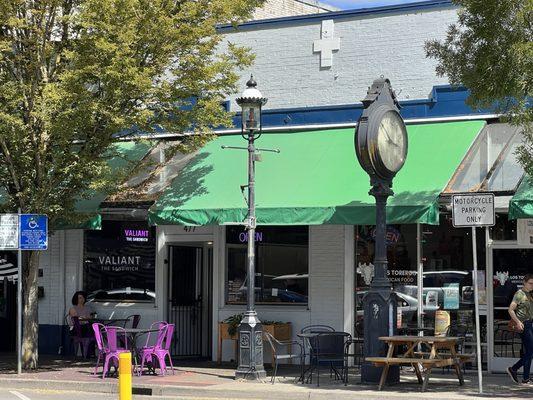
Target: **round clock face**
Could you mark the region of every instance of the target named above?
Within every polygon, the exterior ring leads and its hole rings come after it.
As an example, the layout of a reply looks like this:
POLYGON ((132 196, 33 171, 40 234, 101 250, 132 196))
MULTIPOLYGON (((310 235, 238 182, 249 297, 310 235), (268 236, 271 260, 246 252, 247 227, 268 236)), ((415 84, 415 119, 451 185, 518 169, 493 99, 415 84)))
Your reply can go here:
POLYGON ((407 134, 405 126, 402 119, 396 111, 387 111, 383 116, 379 124, 377 131, 377 147, 381 161, 388 170, 394 173, 400 170, 404 163, 406 158, 407 142, 407 134))

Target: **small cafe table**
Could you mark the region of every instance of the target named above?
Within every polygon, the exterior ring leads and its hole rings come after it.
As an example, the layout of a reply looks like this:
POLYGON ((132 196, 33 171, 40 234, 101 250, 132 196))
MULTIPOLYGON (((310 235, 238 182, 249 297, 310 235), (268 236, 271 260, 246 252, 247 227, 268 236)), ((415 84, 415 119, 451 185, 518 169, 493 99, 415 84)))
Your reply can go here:
POLYGON ((366 357, 365 360, 376 366, 382 366, 383 369, 378 389, 381 391, 387 379, 389 369, 391 365, 410 365, 413 367, 419 382, 422 386, 422 391, 426 391, 431 373, 433 367, 439 367, 450 366, 454 367, 460 385, 464 384, 463 374, 461 368, 462 363, 471 358, 474 355, 466 354, 458 354, 456 351, 456 345, 463 339, 458 337, 432 336, 386 336, 378 338, 388 344, 388 351, 386 357, 366 357), (425 344, 430 350, 429 352, 418 352, 414 350, 421 344, 425 344), (398 346, 406 346, 408 351, 395 355, 398 346))
POLYGON ((130 340, 129 346, 133 354, 134 364, 134 369, 137 370, 138 368, 138 357, 137 338, 142 335, 153 332, 158 332, 160 329, 148 328, 125 328, 124 331, 129 336, 130 340))

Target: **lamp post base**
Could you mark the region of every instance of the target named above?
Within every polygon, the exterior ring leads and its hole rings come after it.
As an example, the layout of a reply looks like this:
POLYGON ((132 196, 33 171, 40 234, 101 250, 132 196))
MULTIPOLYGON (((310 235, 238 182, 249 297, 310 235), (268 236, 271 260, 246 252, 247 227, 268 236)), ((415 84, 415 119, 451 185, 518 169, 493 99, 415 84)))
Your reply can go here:
POLYGON ((265 379, 267 375, 265 370, 264 369, 264 368, 260 370, 256 369, 252 369, 240 370, 240 368, 238 368, 235 372, 235 379, 240 380, 261 380, 265 379))
POLYGON ((254 311, 246 313, 239 327, 239 365, 235 373, 235 379, 247 379, 254 380, 263 379, 267 376, 263 364, 263 345, 262 336, 263 334, 262 325, 257 317, 257 315, 254 311))

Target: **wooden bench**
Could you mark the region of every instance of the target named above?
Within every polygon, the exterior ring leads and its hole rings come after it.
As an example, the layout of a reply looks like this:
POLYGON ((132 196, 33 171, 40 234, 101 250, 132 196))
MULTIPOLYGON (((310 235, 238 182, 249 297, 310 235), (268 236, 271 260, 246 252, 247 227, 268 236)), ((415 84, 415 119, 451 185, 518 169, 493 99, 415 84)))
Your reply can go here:
POLYGON ((387 343, 388 349, 386 357, 366 357, 365 361, 377 367, 383 367, 378 389, 381 391, 387 379, 390 366, 411 365, 415 372, 419 383, 422 383, 422 391, 426 390, 431 372, 433 368, 451 366, 455 369, 460 385, 464 384, 461 368, 463 362, 472 358, 473 354, 456 354, 456 345, 460 338, 450 337, 420 336, 388 336, 378 338, 387 343), (415 348, 421 344, 429 346, 431 350, 430 352, 415 352, 415 348), (407 346, 407 351, 395 357, 397 346, 407 346), (422 378, 422 371, 425 376, 422 378))
POLYGON ((431 366, 432 367, 440 367, 453 365, 453 360, 449 358, 440 359, 436 358, 435 359, 419 358, 393 357, 368 357, 364 359, 376 366, 393 365, 410 365, 419 364, 425 367, 431 366))
MULTIPOLYGON (((462 364, 463 363, 470 361, 475 358, 476 353, 457 353, 459 354, 455 354, 455 357, 459 358, 462 364)), ((429 357, 431 353, 427 352, 414 352, 413 354, 418 357, 429 357)), ((442 353, 441 351, 440 356, 443 356, 452 357, 452 355, 447 353, 442 353)))

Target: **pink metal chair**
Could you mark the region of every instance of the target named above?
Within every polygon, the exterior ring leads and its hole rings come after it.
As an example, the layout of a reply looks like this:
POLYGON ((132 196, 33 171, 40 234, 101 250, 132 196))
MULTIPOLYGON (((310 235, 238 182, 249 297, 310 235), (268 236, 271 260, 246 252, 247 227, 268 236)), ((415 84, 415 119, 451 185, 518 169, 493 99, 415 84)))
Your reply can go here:
POLYGON ((162 374, 165 375, 167 370, 166 357, 168 357, 172 372, 174 375, 174 371, 173 364, 171 358, 170 352, 170 348, 173 336, 175 325, 173 324, 168 324, 166 330, 165 337, 161 347, 157 348, 156 346, 153 351, 153 355, 157 358, 162 374))
POLYGON ((120 353, 129 351, 128 346, 127 334, 123 327, 109 326, 104 326, 103 344, 104 354, 105 355, 102 379, 105 378, 107 372, 111 365, 118 369, 119 357, 120 353), (119 341, 118 336, 122 336, 119 341), (120 346, 123 342, 124 347, 120 346))
MULTIPOLYGON (((140 348, 138 352, 141 357, 141 364, 138 373, 139 377, 141 375, 144 367, 145 362, 149 363, 155 368, 153 364, 154 352, 157 349, 161 349, 166 336, 167 329, 168 323, 163 321, 151 323, 150 330, 157 328, 158 329, 155 343, 151 346, 151 332, 148 333, 146 343, 144 347, 140 348)), ((161 363, 160 366, 161 369, 161 363)))
POLYGON ((106 351, 106 347, 105 349, 104 344, 102 336, 102 331, 105 330, 105 326, 103 324, 97 323, 93 323, 92 326, 94 333, 98 352, 96 365, 94 370, 93 375, 96 375, 100 363, 100 359, 105 357, 106 351))

